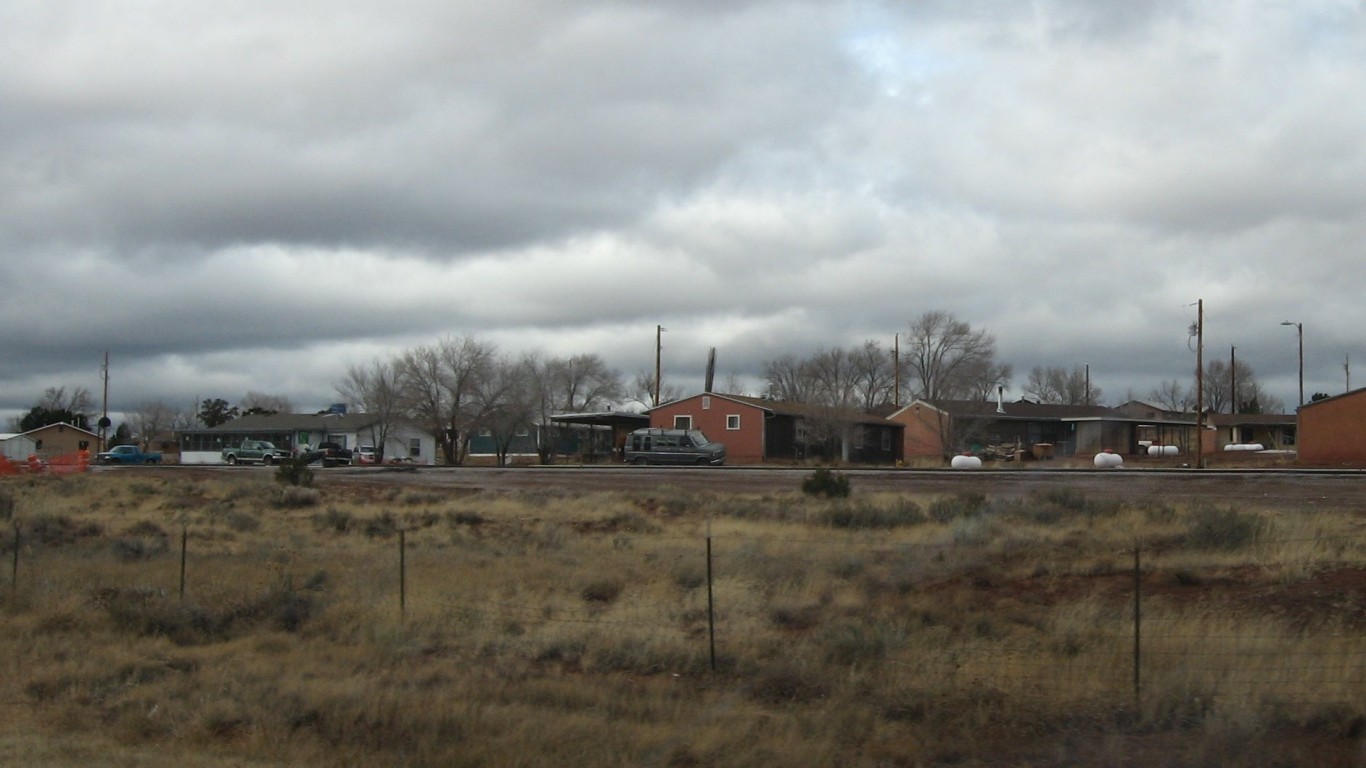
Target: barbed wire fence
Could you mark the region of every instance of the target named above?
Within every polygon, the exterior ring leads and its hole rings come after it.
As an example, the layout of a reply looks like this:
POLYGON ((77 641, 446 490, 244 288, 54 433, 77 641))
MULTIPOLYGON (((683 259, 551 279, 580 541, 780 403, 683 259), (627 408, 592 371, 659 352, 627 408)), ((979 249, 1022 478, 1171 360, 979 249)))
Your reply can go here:
MULTIPOLYGON (((582 584, 561 583, 554 598, 516 583, 489 585, 479 574, 502 556, 542 565, 551 584, 564 534, 550 531, 505 552, 490 544, 484 552, 415 541, 407 528, 330 548, 299 542, 278 542, 245 554, 214 550, 221 535, 190 524, 170 533, 151 526, 113 541, 122 554, 90 565, 99 575, 78 583, 180 601, 242 585, 222 584, 219 574, 245 559, 257 561, 259 588, 287 591, 328 586, 332 600, 374 603, 400 626, 421 617, 441 616, 443 631, 484 636, 566 635, 563 643, 582 645, 584 631, 666 645, 665 662, 687 655, 711 672, 734 669, 734 660, 759 634, 772 633, 781 651, 830 663, 879 665, 899 684, 915 686, 919 680, 997 695, 1055 701, 1127 700, 1140 710, 1180 719, 1195 710, 1239 702, 1246 707, 1338 706, 1360 712, 1366 687, 1366 570, 1357 556, 1314 564, 1308 571, 1344 571, 1344 578, 1280 600, 1260 576, 1284 564, 1231 558, 1202 567, 1186 563, 1175 544, 1137 541, 1131 548, 1077 553, 1064 544, 1029 554, 1027 571, 1011 558, 1009 539, 904 543, 871 532, 763 537, 708 529, 694 536, 615 530, 575 538, 576 556, 629 565, 633 577, 605 573, 582 584), (831 573, 859 598, 807 594, 808 572, 831 573), (1249 573, 1254 587, 1240 586, 1229 570, 1249 573)), ((9 590, 49 594, 74 587, 53 570, 69 567, 63 553, 100 537, 43 523, 27 526, 16 517, 0 544, 10 556, 9 590)), ((1263 551, 1294 544, 1360 552, 1366 533, 1346 536, 1258 539, 1263 551)), ((569 651, 547 640, 539 652, 549 659, 563 659, 569 651)))

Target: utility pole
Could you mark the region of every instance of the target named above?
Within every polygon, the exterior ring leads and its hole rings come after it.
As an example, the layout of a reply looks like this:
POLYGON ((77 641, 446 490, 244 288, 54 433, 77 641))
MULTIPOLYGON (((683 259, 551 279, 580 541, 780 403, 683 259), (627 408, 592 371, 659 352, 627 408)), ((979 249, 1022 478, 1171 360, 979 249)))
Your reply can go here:
POLYGON ((99 430, 100 452, 107 450, 107 430, 111 423, 108 417, 109 359, 109 353, 107 349, 103 358, 102 370, 103 393, 102 398, 102 415, 98 424, 99 430))
POLYGON ((1195 469, 1203 468, 1203 411, 1204 407, 1203 388, 1203 300, 1199 299, 1197 303, 1197 346, 1196 350, 1197 360, 1196 444, 1195 449, 1195 469))
POLYGON ((1295 327, 1297 331, 1298 349, 1298 372, 1299 404, 1301 407, 1304 403, 1304 368, 1303 333, 1303 322, 1285 321, 1280 325, 1295 327))
POLYGON ((1230 355, 1231 359, 1230 364, 1230 384, 1231 402, 1230 413, 1238 413, 1239 407, 1236 366, 1236 346, 1231 346, 1231 350, 1230 355))
POLYGON ((899 333, 894 336, 893 362, 894 368, 894 407, 900 409, 901 374, 899 359, 899 333))
POLYGON ((1092 404, 1091 399, 1091 389, 1089 369, 1089 363, 1084 364, 1085 378, 1085 390, 1084 397, 1085 405, 1089 406, 1092 404))
POLYGON ((661 325, 657 325, 656 330, 656 346, 654 388, 652 405, 656 407, 660 404, 661 386, 661 367, 662 345, 662 333, 665 329, 661 325))
POLYGON ((1345 392, 1350 392, 1351 388, 1350 383, 1350 355, 1344 355, 1344 365, 1343 365, 1345 376, 1345 392))

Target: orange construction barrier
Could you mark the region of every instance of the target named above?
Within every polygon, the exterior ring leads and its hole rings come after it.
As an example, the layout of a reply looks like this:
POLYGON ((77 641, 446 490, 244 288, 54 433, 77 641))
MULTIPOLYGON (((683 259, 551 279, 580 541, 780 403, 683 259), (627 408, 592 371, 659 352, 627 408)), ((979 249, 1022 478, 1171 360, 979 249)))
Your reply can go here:
POLYGON ((88 453, 82 450, 74 453, 64 454, 52 458, 48 463, 48 470, 53 474, 73 474, 88 471, 88 453))

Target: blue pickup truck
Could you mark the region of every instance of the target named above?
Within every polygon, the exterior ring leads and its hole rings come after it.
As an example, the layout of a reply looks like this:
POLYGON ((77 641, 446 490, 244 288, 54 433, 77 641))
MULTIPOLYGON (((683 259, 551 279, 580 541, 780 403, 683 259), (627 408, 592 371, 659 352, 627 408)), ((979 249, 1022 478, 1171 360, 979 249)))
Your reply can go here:
POLYGON ((118 445, 96 455, 96 462, 104 464, 159 464, 162 460, 162 454, 158 452, 144 452, 135 445, 118 445))

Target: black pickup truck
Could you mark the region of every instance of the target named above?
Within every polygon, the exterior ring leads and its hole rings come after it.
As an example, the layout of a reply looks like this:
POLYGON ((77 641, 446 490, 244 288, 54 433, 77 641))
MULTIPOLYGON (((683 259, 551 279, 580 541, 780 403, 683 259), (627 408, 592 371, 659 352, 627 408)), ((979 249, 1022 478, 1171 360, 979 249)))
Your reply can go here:
POLYGON ((339 443, 324 441, 307 450, 302 454, 308 464, 319 462, 325 467, 351 465, 353 458, 353 450, 342 447, 339 443))

